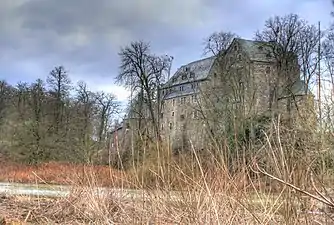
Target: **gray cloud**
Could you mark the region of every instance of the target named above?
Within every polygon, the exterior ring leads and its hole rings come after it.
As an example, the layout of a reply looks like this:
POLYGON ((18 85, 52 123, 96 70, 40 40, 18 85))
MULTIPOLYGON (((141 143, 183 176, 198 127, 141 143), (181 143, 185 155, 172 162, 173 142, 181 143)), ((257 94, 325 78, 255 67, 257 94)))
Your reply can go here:
POLYGON ((117 52, 121 46, 133 40, 139 39, 157 41, 156 49, 161 51, 186 44, 194 31, 204 25, 204 21, 210 17, 210 7, 205 5, 204 0, 166 1, 139 0, 135 1, 85 0, 1 0, 0 5, 0 30, 1 34, 0 41, 0 49, 2 53, 0 57, 0 65, 6 60, 25 61, 32 61, 39 63, 41 67, 50 68, 51 65, 62 64, 74 67, 81 73, 94 70, 102 75, 114 72, 117 67, 117 52))
POLYGON ((204 37, 216 30, 231 30, 243 36, 250 38, 255 30, 261 27, 265 19, 275 14, 297 12, 310 17, 320 13, 329 17, 329 3, 319 0, 294 0, 266 0, 261 1, 247 0, 224 1, 214 0, 125 0, 119 1, 111 0, 0 0, 0 76, 15 81, 19 79, 26 80, 46 76, 48 71, 54 66, 62 64, 74 74, 74 80, 83 79, 94 84, 100 80, 100 86, 108 79, 116 74, 118 69, 118 60, 117 53, 120 47, 134 40, 141 39, 151 41, 154 51, 163 54, 167 53, 175 56, 175 67, 201 56, 201 43, 204 37))

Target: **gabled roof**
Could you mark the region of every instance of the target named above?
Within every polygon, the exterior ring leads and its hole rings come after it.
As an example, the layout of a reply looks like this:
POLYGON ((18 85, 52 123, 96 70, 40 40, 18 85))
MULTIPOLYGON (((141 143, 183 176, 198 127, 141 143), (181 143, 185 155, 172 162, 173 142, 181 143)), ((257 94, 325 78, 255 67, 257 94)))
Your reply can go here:
POLYGON ((231 45, 235 42, 239 43, 239 44, 241 48, 248 56, 251 61, 259 61, 270 62, 274 61, 274 57, 272 48, 274 44, 274 43, 260 41, 248 40, 239 38, 235 38, 232 43, 231 45))
MULTIPOLYGON (((182 84, 191 81, 201 80, 207 78, 214 62, 216 59, 215 55, 210 57, 206 58, 195 61, 185 65, 178 69, 174 75, 165 83, 163 87, 169 87, 182 84), (184 79, 186 80, 182 79, 182 75, 186 73, 190 73, 191 71, 195 77, 184 79)), ((232 42, 230 46, 231 46, 236 42, 238 43, 242 51, 248 56, 250 60, 255 61, 261 61, 270 62, 274 60, 274 57, 272 53, 272 49, 271 45, 274 43, 268 43, 268 42, 248 40, 239 38, 235 38, 232 42)))
POLYGON ((186 83, 190 81, 202 80, 207 78, 214 62, 216 58, 217 57, 213 56, 211 57, 210 57, 195 61, 183 66, 177 70, 175 74, 164 84, 164 87, 168 87, 181 84, 186 83), (186 79, 182 79, 183 74, 184 75, 188 75, 186 79), (192 72, 193 77, 189 76, 192 72))

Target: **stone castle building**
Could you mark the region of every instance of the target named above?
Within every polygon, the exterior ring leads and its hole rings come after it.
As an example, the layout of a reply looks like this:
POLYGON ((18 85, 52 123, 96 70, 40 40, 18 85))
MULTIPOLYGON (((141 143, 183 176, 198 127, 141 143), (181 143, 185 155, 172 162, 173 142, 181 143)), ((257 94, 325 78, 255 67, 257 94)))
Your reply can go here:
MULTIPOLYGON (((277 44, 234 38, 228 49, 214 56, 195 61, 181 67, 176 72, 161 88, 161 108, 159 118, 159 122, 162 138, 172 145, 172 149, 188 149, 192 147, 196 149, 202 149, 206 147, 207 141, 212 135, 218 135, 228 131, 232 126, 236 127, 240 122, 250 118, 256 118, 260 116, 269 116, 280 114, 292 117, 297 114, 299 107, 304 105, 309 95, 303 81, 300 78, 300 72, 297 57, 292 54, 284 54, 290 65, 283 67, 278 65, 278 56, 275 50, 277 44)), ((129 126, 126 120, 118 130, 119 134, 129 133, 129 126)))
POLYGON ((277 64, 277 56, 273 48, 275 44, 235 38, 227 50, 215 56, 192 62, 179 68, 176 72, 162 88, 162 97, 161 128, 163 137, 169 141, 175 149, 189 148, 191 143, 198 148, 205 148, 208 138, 211 134, 225 132, 234 120, 242 120, 263 115, 269 116, 273 114, 291 115, 296 114, 298 107, 305 103, 308 94, 304 83, 300 78, 299 65, 295 56, 289 57, 289 68, 279 68, 277 64))

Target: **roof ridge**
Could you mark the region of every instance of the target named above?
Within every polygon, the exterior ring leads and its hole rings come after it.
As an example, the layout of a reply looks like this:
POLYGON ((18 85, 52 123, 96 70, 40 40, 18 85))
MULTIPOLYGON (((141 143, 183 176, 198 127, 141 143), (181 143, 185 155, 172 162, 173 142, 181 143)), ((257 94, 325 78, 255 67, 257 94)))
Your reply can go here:
POLYGON ((215 56, 212 56, 208 57, 196 60, 188 63, 181 66, 178 70, 183 67, 191 64, 200 62, 201 61, 207 60, 213 58, 217 57, 215 56))
POLYGON ((236 40, 247 41, 252 42, 265 43, 269 43, 266 41, 257 40, 242 38, 235 38, 236 40))

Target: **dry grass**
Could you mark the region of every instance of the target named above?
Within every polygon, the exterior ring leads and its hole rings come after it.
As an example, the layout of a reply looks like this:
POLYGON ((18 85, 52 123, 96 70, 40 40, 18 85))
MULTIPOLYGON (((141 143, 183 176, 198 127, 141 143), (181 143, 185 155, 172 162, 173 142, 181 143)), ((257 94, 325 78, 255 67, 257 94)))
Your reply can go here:
MULTIPOLYGON (((71 195, 65 198, 51 199, 34 199, 21 196, 17 197, 5 198, 7 210, 12 212, 11 217, 34 224, 333 224, 331 212, 321 212, 318 206, 314 206, 314 202, 310 201, 301 208, 302 198, 293 198, 294 202, 290 201, 291 195, 297 195, 289 189, 284 189, 278 193, 273 193, 254 189, 253 192, 240 189, 235 185, 236 181, 226 182, 226 178, 218 176, 214 182, 208 182, 204 179, 196 181, 197 188, 188 187, 185 191, 176 193, 166 190, 147 190, 135 196, 129 196, 126 190, 117 193, 111 190, 96 195, 96 183, 92 182, 90 187, 76 187, 72 190, 71 195), (313 209, 313 213, 307 212, 313 209), (295 210, 288 208, 292 206, 295 210), (289 214, 289 220, 286 219, 289 214)), ((0 204, 0 208, 2 212, 6 211, 0 204)))
POLYGON ((99 186, 128 187, 131 185, 126 182, 126 175, 124 172, 113 169, 107 166, 89 165, 85 165, 66 163, 53 162, 40 164, 34 166, 16 163, 10 163, 2 162, 0 165, 0 181, 7 182, 30 183, 37 183, 57 184, 68 185, 89 183, 92 176, 96 180, 99 186))
MULTIPOLYGON (((293 147, 295 140, 286 130, 284 136, 278 132, 273 135, 267 135, 266 143, 254 152, 257 153, 247 163, 243 160, 234 162, 239 166, 239 170, 232 173, 228 171, 223 163, 217 163, 213 166, 203 166, 202 162, 208 160, 193 150, 188 156, 175 158, 163 151, 156 154, 147 155, 144 163, 131 169, 124 174, 106 167, 94 167, 52 163, 36 167, 16 168, 16 173, 10 172, 15 171, 15 167, 1 171, 2 179, 12 176, 13 181, 34 182, 36 178, 32 172, 49 182, 73 184, 73 189, 68 197, 48 200, 42 198, 37 200, 12 198, 6 205, 15 205, 16 218, 35 224, 334 224, 333 201, 333 194, 330 189, 333 183, 328 168, 322 167, 316 171, 313 162, 320 157, 315 148, 311 148, 312 141, 308 138, 302 150, 293 147), (133 193, 125 189, 118 190, 112 189, 102 192, 96 192, 96 187, 103 185, 113 187, 134 187, 142 191, 133 193)), ((276 126, 276 131, 281 129, 276 126)))

